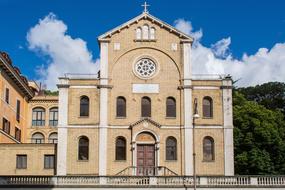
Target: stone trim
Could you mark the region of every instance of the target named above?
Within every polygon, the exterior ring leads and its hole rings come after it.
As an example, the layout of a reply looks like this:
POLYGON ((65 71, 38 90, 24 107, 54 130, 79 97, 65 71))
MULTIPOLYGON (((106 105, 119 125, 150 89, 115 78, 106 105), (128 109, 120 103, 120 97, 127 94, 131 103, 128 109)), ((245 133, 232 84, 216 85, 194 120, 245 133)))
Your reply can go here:
POLYGON ((142 119, 130 125, 130 128, 132 128, 137 125, 145 121, 150 123, 154 125, 159 128, 162 126, 158 123, 149 118, 142 118, 142 119))

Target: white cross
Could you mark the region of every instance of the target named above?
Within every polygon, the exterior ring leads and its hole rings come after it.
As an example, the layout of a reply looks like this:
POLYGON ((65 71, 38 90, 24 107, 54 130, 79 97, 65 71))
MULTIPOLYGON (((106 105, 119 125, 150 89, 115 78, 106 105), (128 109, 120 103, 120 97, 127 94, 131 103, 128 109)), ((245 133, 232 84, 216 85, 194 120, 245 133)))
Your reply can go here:
POLYGON ((148 13, 147 7, 151 6, 150 5, 149 6, 145 0, 145 3, 142 5, 140 6, 144 7, 144 12, 147 13, 148 13))

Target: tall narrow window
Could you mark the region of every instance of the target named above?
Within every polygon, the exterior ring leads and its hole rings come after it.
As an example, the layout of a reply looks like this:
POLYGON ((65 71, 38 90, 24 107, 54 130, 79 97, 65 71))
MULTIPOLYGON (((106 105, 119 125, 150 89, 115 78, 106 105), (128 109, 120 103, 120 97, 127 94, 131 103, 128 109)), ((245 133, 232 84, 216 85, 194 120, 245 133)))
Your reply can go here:
POLYGON ((81 138, 80 136, 78 147, 78 160, 88 160, 89 158, 89 140, 86 136, 82 136, 81 138))
POLYGON ((41 133, 37 132, 33 134, 32 137, 31 142, 34 143, 39 144, 44 143, 44 135, 41 133))
POLYGON ((203 100, 203 117, 209 118, 213 117, 213 103, 212 98, 208 97, 204 97, 203 100))
POLYGON ((5 99, 6 103, 10 104, 9 103, 9 88, 6 88, 5 91, 5 99))
POLYGON ((53 155, 44 155, 44 168, 47 169, 53 169, 54 168, 55 160, 55 156, 53 155))
POLYGON ((119 117, 126 117, 126 99, 123 97, 118 97, 117 99, 116 106, 117 110, 116 108, 116 116, 119 117))
POLYGON ((215 156, 214 149, 214 139, 211 137, 208 136, 204 138, 203 141, 203 160, 206 161, 213 161, 215 159, 214 154, 215 156))
POLYGON ((21 130, 20 129, 16 127, 15 130, 15 139, 19 141, 21 141, 21 130))
POLYGON ((150 39, 153 39, 151 40, 155 39, 155 28, 151 27, 153 28, 150 28, 150 39))
POLYGON ((136 29, 136 39, 139 40, 142 38, 142 29, 140 27, 136 29))
POLYGON ((3 126, 2 127, 3 131, 7 133, 8 134, 10 134, 10 123, 7 119, 3 118, 3 125, 2 123, 3 126))
POLYGON ((32 118, 32 126, 44 126, 45 124, 45 109, 43 108, 38 107, 33 109, 32 118))
POLYGON ((49 126, 57 126, 58 124, 58 108, 56 107, 52 108, 49 110, 49 126))
POLYGON ((16 155, 16 168, 19 169, 26 169, 27 167, 27 155, 16 155))
POLYGON ((80 116, 89 116, 89 98, 86 96, 82 96, 80 99, 80 116))
POLYGON ((168 97, 166 101, 166 117, 176 117, 176 102, 174 98, 172 97, 168 97))
POLYGON ((126 160, 126 141, 124 137, 118 137, 116 141, 116 160, 126 160))
POLYGON ((151 117, 151 99, 148 97, 143 97, 141 101, 141 116, 144 117, 151 117))
POLYGON ((168 137, 166 141, 166 160, 177 160, 177 140, 173 137, 168 137))
POLYGON ((48 142, 51 143, 56 144, 58 141, 58 134, 55 132, 54 132, 50 134, 48 138, 48 142))
POLYGON ((19 123, 20 121, 20 100, 17 100, 16 107, 16 119, 19 123))
POLYGON ((149 26, 147 25, 143 25, 142 30, 142 35, 143 39, 149 39, 149 26))

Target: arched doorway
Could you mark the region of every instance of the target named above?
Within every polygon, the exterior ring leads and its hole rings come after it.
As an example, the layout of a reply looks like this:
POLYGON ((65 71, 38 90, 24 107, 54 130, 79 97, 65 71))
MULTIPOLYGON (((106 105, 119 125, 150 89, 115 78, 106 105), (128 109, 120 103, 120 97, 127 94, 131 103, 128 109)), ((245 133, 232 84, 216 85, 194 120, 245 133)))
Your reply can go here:
POLYGON ((136 147, 136 152, 135 150, 136 156, 136 175, 143 176, 151 176, 156 174, 157 159, 157 155, 156 150, 158 150, 156 146, 157 142, 156 138, 152 133, 148 132, 142 132, 137 135, 135 139, 136 147))

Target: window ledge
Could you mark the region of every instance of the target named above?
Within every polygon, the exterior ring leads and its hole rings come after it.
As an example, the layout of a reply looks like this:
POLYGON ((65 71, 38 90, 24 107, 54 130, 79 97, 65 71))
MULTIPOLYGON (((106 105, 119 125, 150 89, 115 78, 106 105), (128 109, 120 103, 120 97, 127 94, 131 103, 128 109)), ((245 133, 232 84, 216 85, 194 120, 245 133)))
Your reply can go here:
POLYGON ((122 117, 116 116, 116 119, 126 119, 125 115, 124 117, 122 117))
POLYGON ((55 168, 44 168, 44 170, 53 170, 55 168))
POLYGON ((167 119, 176 119, 176 117, 164 117, 167 119))
POLYGON ((214 163, 216 161, 214 160, 204 160, 201 162, 210 163, 214 163))
POLYGON ((77 160, 77 162, 89 162, 89 160, 77 160))
POLYGON ((202 119, 213 119, 213 117, 202 117, 202 119))
POLYGON ((177 160, 165 160, 165 162, 177 162, 179 160, 175 159, 177 160))
POLYGON ((136 39, 133 41, 138 42, 155 42, 158 40, 156 39, 136 39))
POLYGON ((124 163, 128 161, 126 160, 114 160, 114 162, 120 162, 124 163))
POLYGON ((82 119, 89 118, 89 116, 79 116, 78 118, 82 119))
POLYGON ((27 168, 16 168, 16 170, 27 170, 27 168))

